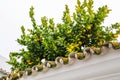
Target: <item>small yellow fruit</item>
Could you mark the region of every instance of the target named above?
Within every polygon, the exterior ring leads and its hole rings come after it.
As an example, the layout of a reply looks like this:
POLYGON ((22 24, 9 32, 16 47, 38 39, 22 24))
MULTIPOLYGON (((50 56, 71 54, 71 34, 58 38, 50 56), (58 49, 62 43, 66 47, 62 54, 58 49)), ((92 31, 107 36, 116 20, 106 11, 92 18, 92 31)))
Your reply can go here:
POLYGON ((118 38, 118 34, 115 34, 114 37, 117 38, 118 38))
POLYGON ((119 33, 120 32, 120 28, 118 28, 119 33))
POLYGON ((101 42, 98 42, 99 47, 100 46, 104 43, 100 41, 101 42))
POLYGON ((90 30, 91 28, 91 26, 88 26, 87 29, 90 30))
POLYGON ((80 45, 82 45, 82 42, 80 41, 77 43, 80 45))
POLYGON ((54 28, 54 24, 53 24, 49 26, 51 27, 49 28, 54 28))
POLYGON ((74 49, 74 45, 73 47, 71 44, 70 49, 74 49))
POLYGON ((84 32, 86 32, 85 28, 83 31, 84 32))
POLYGON ((87 37, 90 38, 90 34, 88 34, 87 37))

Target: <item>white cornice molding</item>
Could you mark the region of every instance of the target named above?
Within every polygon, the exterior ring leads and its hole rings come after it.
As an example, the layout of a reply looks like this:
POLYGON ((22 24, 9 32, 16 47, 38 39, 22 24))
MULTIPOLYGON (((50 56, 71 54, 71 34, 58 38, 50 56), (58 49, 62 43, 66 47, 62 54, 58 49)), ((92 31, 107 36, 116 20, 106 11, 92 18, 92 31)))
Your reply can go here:
MULTIPOLYGON (((72 64, 62 65, 59 69, 59 66, 48 70, 47 72, 43 72, 33 73, 32 75, 25 77, 24 77, 19 80, 34 80, 32 79, 37 80, 106 80, 108 79, 102 79, 104 78, 108 78, 111 76, 109 75, 117 76, 114 74, 120 74, 119 71, 120 73, 120 63, 119 65, 120 59, 120 49, 118 50, 109 49, 107 53, 102 55, 95 55, 91 56, 91 58, 87 60, 76 60, 74 64, 72 64)), ((120 78, 119 75, 118 77, 120 78)), ((111 79, 110 79, 109 80, 113 80, 111 79)))

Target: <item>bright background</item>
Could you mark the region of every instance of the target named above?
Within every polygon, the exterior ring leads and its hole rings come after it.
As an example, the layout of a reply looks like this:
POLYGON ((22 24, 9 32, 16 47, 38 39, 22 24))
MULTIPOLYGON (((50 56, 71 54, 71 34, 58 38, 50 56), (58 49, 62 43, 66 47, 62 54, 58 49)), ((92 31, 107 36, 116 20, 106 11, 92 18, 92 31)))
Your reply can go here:
MULTIPOLYGON (((63 12, 65 5, 66 4, 68 4, 71 12, 73 12, 76 4, 76 0, 0 0, 0 55, 5 56, 3 57, 9 58, 9 53, 13 51, 20 51, 18 50, 22 48, 21 47, 16 41, 16 39, 20 37, 21 33, 20 27, 23 25, 27 28, 31 28, 32 27, 31 22, 29 16, 29 8, 32 6, 34 6, 35 10, 35 19, 36 19, 38 24, 40 24, 40 18, 44 16, 47 16, 49 18, 54 18, 55 23, 57 23, 61 22, 61 20, 63 12)), ((119 0, 94 0, 95 5, 94 3, 95 9, 103 5, 108 5, 109 8, 112 9, 112 10, 109 15, 104 22, 104 25, 109 25, 116 22, 120 22, 120 13, 119 9, 120 7, 119 0)))

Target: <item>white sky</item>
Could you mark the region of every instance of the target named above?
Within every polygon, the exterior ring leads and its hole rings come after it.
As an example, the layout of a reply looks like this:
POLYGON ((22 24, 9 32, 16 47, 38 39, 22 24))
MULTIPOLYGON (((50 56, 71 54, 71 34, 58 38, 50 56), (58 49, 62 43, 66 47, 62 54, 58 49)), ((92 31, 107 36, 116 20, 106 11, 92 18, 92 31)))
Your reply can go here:
MULTIPOLYGON (((38 25, 40 22, 40 18, 43 16, 47 16, 49 18, 54 18, 55 22, 60 22, 65 5, 66 4, 68 4, 71 12, 73 12, 75 7, 74 7, 76 3, 76 0, 0 0, 0 55, 2 55, 7 58, 8 58, 10 52, 15 51, 19 51, 17 50, 21 49, 21 46, 17 44, 17 42, 15 40, 20 37, 21 32, 20 28, 23 24, 26 28, 31 28, 31 22, 29 16, 29 8, 32 6, 34 6, 35 10, 35 17, 37 21, 38 25)), ((106 19, 104 23, 105 25, 109 25, 116 22, 120 22, 120 13, 119 9, 120 7, 119 0, 94 0, 95 5, 94 5, 96 10, 97 8, 98 7, 104 5, 108 5, 109 8, 112 9, 112 10, 109 15, 106 19)))

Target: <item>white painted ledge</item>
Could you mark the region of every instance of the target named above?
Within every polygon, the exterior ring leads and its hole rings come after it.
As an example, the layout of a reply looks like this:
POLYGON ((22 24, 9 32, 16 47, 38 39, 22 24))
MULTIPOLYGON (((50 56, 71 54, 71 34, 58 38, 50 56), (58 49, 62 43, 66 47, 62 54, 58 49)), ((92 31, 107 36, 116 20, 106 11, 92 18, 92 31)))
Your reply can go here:
POLYGON ((118 50, 109 49, 107 53, 106 51, 106 54, 102 55, 93 55, 90 59, 86 60, 76 60, 74 64, 72 64, 62 65, 61 67, 57 68, 58 67, 47 70, 49 71, 43 72, 33 73, 32 75, 25 77, 24 77, 19 80, 120 80, 120 49, 118 50))

